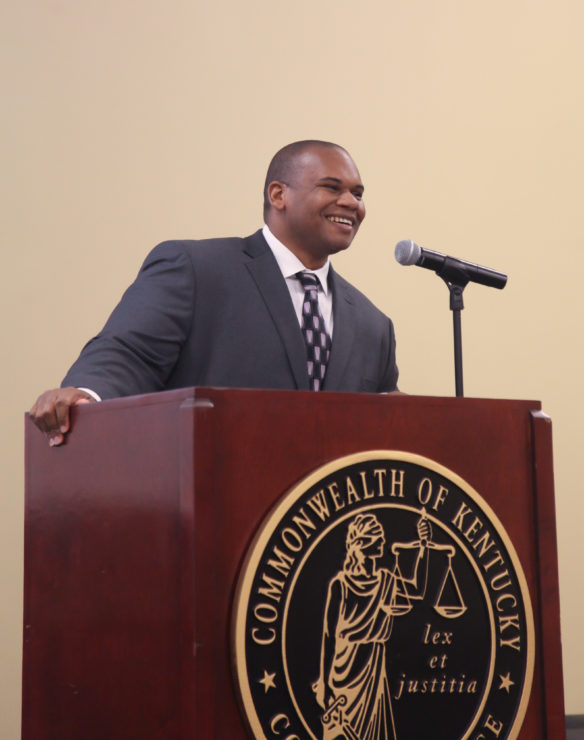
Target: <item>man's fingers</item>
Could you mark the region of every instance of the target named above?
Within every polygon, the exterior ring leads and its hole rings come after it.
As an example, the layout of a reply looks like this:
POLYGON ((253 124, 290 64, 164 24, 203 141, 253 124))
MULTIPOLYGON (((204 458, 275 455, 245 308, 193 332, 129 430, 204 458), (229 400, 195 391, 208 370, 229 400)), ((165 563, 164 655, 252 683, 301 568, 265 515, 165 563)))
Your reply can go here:
POLYGON ((55 404, 54 411, 55 409, 55 429, 58 429, 60 433, 65 433, 69 431, 69 411, 71 404, 63 401, 62 399, 58 399, 55 404))
POLYGON ((52 446, 57 446, 61 445, 64 441, 64 435, 60 433, 56 433, 56 434, 49 435, 49 446, 54 447, 52 446))
POLYGON ((30 415, 34 423, 44 432, 48 433, 51 429, 55 430, 57 426, 55 403, 56 390, 51 390, 41 394, 33 406, 30 411, 30 415))
POLYGON ((42 394, 33 405, 30 411, 30 416, 37 427, 47 434, 50 446, 57 446, 63 443, 64 435, 70 430, 70 410, 71 406, 88 403, 93 400, 88 394, 74 387, 69 387, 49 390, 42 394))
POLYGON ((70 408, 74 405, 84 396, 79 395, 81 392, 76 389, 70 389, 66 388, 64 393, 57 393, 54 402, 54 409, 56 420, 56 425, 55 429, 64 434, 68 432, 70 427, 70 408))

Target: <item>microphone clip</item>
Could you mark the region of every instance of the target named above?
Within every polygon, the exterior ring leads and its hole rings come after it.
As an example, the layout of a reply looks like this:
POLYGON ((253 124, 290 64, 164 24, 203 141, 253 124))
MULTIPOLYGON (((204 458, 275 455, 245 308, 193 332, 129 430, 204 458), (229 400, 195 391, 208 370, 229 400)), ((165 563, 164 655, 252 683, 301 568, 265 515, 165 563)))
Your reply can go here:
POLYGON ((452 284, 464 289, 470 280, 470 277, 461 265, 459 261, 450 257, 446 257, 440 269, 436 271, 436 274, 444 280, 448 285, 452 284))
POLYGON ((458 261, 447 256, 442 266, 436 273, 446 284, 450 293, 450 310, 455 311, 459 311, 464 309, 463 296, 463 292, 470 279, 458 261))

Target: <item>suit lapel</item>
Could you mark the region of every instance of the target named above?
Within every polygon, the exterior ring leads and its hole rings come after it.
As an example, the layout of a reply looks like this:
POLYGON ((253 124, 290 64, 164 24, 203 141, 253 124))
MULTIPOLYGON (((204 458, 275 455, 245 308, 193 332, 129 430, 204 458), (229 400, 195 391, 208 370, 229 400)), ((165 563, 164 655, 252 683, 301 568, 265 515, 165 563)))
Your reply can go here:
POLYGON ((341 388, 341 384, 352 349, 355 336, 355 321, 354 308, 351 297, 342 281, 330 267, 330 279, 333 292, 333 312, 334 322, 331 352, 323 389, 333 391, 341 388))
POLYGON ((303 390, 309 389, 304 342, 286 283, 279 269, 276 261, 262 234, 258 231, 250 237, 245 240, 244 252, 249 258, 246 265, 262 297, 274 323, 285 349, 291 371, 298 389, 303 390))

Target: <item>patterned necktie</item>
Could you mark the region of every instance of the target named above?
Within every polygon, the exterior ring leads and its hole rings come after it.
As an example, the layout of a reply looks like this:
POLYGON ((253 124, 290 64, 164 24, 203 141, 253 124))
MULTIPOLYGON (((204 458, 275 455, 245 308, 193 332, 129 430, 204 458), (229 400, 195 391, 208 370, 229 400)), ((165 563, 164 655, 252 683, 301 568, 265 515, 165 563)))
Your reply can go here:
POLYGON ((325 324, 318 303, 318 277, 313 273, 304 271, 296 274, 305 291, 302 307, 302 314, 301 329, 305 340, 307 355, 307 367, 311 390, 317 391, 321 389, 325 376, 331 348, 331 339, 326 330, 325 324))

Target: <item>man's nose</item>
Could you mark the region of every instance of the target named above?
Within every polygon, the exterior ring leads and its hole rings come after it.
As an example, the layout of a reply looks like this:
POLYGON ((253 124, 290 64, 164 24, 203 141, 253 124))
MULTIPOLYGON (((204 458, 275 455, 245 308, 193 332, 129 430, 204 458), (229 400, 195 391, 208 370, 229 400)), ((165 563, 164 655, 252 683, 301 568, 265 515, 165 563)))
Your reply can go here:
POLYGON ((349 191, 342 191, 337 199, 337 203, 341 206, 353 209, 357 209, 362 201, 357 197, 349 191))

